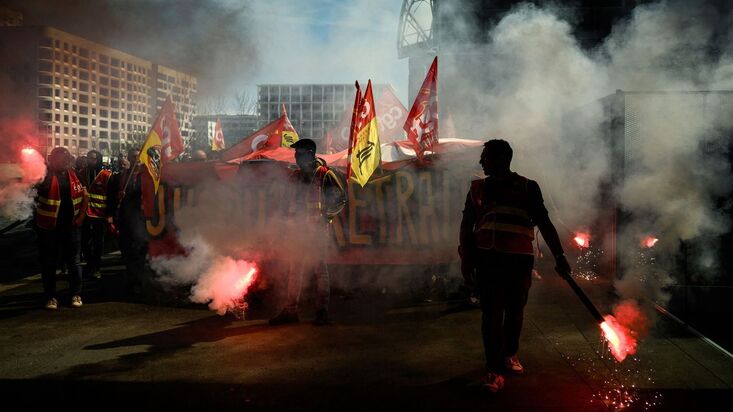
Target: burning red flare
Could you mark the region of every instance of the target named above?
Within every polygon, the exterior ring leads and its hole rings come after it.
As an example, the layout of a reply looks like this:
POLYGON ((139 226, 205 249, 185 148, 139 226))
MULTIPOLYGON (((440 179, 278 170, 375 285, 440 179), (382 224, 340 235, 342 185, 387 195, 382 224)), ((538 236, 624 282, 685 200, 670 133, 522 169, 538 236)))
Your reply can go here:
POLYGON ((631 335, 630 331, 620 324, 613 315, 607 315, 604 317, 605 321, 600 324, 600 325, 604 338, 607 340, 610 351, 617 361, 621 362, 625 359, 627 355, 633 355, 636 351, 636 339, 631 335))
POLYGON ((573 239, 580 248, 585 248, 589 247, 590 241, 590 235, 587 233, 580 232, 576 232, 575 235, 574 239, 573 239))
POLYGON ((654 247, 659 240, 659 239, 649 235, 642 240, 642 247, 649 248, 650 248, 654 247))
POLYGON ((36 151, 31 147, 24 147, 21 151, 23 157, 29 157, 33 155, 36 151))

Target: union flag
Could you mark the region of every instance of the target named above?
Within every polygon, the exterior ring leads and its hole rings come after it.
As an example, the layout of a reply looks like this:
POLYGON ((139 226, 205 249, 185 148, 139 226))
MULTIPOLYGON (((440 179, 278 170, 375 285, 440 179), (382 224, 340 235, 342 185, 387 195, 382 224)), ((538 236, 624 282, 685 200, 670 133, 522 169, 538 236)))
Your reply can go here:
POLYGON ((347 169, 353 179, 363 187, 368 181, 370 177, 380 165, 381 159, 381 155, 379 135, 379 130, 372 89, 371 80, 369 80, 363 99, 361 99, 352 118, 352 144, 349 154, 349 165, 347 169))
POLYGON ((212 141, 212 145, 211 147, 212 151, 219 151, 225 149, 225 142, 223 133, 220 119, 217 118, 215 126, 214 135, 212 141))
POLYGON ((178 157, 184 150, 184 145, 176 119, 172 102, 169 96, 165 101, 158 116, 151 129, 140 151, 138 161, 146 167, 153 181, 155 194, 157 192, 164 164, 178 157))
POLYGON ((438 107, 437 84, 437 56, 436 56, 417 95, 403 127, 407 134, 408 139, 412 142, 416 155, 421 162, 426 151, 432 151, 438 142, 438 107))
POLYGON ((288 118, 284 105, 280 117, 254 132, 235 145, 221 152, 221 160, 228 161, 239 159, 256 151, 273 149, 279 147, 288 147, 299 139, 298 134, 288 118))

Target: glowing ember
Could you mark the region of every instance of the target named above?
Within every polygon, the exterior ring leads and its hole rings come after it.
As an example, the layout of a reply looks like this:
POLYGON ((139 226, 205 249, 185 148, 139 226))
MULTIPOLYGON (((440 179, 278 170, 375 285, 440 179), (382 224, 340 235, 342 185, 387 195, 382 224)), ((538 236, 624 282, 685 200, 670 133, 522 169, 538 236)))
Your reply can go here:
POLYGON ((629 355, 633 355, 636 351, 636 339, 631 335, 630 331, 625 328, 618 322, 614 316, 610 315, 604 317, 605 321, 600 324, 604 337, 607 341, 612 354, 620 363, 629 355))
POLYGON ((659 240, 659 239, 656 238, 652 236, 648 236, 642 240, 642 247, 649 248, 650 248, 654 247, 659 240))
POLYGON ((575 234, 574 240, 579 247, 581 248, 585 248, 589 247, 590 243, 590 234, 586 233, 579 232, 575 234))

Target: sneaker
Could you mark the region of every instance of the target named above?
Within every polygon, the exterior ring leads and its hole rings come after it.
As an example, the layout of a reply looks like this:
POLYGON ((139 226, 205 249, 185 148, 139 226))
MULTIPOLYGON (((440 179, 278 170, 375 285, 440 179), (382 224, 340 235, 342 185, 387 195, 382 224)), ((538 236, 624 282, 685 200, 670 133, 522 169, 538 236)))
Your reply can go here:
POLYGON ((313 322, 314 326, 322 326, 330 324, 330 321, 328 315, 328 311, 325 309, 320 309, 316 312, 316 316, 313 322))
POLYGON ((289 310, 283 310, 276 316, 272 318, 268 322, 270 326, 282 325, 284 324, 299 323, 299 317, 297 312, 287 311, 289 310))
POLYGON ((504 376, 494 373, 489 373, 481 380, 481 385, 489 391, 495 393, 502 389, 504 386, 504 376))
POLYGON ((56 299, 54 298, 52 298, 48 300, 45 305, 45 309, 51 310, 55 310, 58 309, 58 303, 56 299))
POLYGON ((505 358, 505 367, 508 372, 519 375, 524 373, 524 369, 519 361, 517 355, 505 358))
POLYGON ((83 303, 82 302, 81 297, 78 295, 74 295, 71 300, 71 306, 75 308, 77 308, 81 307, 83 303))

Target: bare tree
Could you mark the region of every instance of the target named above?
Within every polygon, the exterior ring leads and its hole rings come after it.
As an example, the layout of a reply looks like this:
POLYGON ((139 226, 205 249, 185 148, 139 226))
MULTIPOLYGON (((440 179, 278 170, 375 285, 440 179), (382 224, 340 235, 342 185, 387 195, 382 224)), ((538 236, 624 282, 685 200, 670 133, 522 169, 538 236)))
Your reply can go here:
POLYGON ((225 113, 228 105, 225 98, 221 96, 216 96, 214 97, 210 97, 199 102, 198 102, 197 106, 199 109, 199 114, 202 115, 220 114, 225 113))
POLYGON ((257 106, 257 97, 244 90, 235 93, 235 97, 236 108, 237 114, 241 115, 250 114, 255 114, 257 106))

